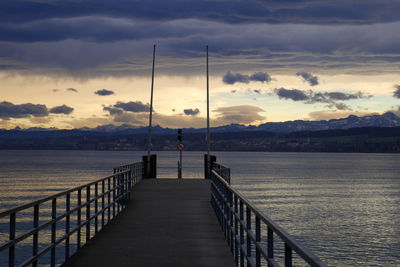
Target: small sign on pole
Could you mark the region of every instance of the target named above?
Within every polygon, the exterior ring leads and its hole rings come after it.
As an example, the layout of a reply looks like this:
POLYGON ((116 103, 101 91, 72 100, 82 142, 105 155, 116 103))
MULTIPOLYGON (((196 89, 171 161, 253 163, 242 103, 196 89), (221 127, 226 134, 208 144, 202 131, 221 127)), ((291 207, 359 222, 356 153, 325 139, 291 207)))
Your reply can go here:
POLYGON ((179 151, 183 151, 185 149, 185 145, 183 143, 179 143, 177 146, 177 147, 179 151))

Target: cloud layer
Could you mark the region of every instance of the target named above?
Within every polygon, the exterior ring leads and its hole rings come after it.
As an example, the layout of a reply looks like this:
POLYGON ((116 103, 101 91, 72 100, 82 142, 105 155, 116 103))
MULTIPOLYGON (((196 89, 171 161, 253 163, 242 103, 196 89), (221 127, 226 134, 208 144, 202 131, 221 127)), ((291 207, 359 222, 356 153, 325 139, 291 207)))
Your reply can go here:
POLYGON ((313 76, 311 73, 305 72, 297 72, 296 74, 297 76, 301 76, 305 82, 307 82, 310 86, 314 86, 319 84, 318 78, 317 76, 313 76))
POLYGON ((189 115, 194 116, 199 114, 200 112, 201 111, 197 108, 195 109, 184 109, 183 111, 185 115, 189 115))
POLYGON ((28 73, 36 72, 58 75, 71 75, 80 77, 135 75, 149 74, 152 44, 157 43, 159 49, 157 53, 164 65, 158 69, 158 73, 200 73, 205 44, 209 44, 211 58, 214 65, 213 72, 220 74, 229 69, 236 72, 251 71, 260 67, 290 71, 301 67, 307 74, 310 69, 365 69, 372 68, 387 69, 389 64, 394 70, 400 63, 400 21, 397 15, 400 3, 387 0, 380 1, 370 0, 350 4, 346 0, 330 1, 270 1, 266 4, 261 1, 214 1, 208 2, 164 1, 128 2, 120 0, 113 1, 112 7, 104 0, 88 5, 93 1, 37 2, 22 1, 1 1, 0 6, 0 70, 28 73), (161 12, 154 12, 154 4, 167 7, 161 12))
POLYGON ((393 86, 397 89, 393 92, 393 96, 396 98, 399 98, 400 100, 400 85, 397 85, 393 86))
POLYGON ((253 75, 249 75, 238 73, 232 73, 228 70, 227 72, 223 77, 222 81, 226 84, 244 83, 248 83, 251 81, 255 81, 264 83, 265 82, 267 83, 271 81, 271 78, 269 74, 264 72, 258 72, 251 74, 253 75))
POLYGON ((68 106, 64 104, 64 105, 54 107, 50 109, 49 108, 49 113, 58 114, 63 114, 67 115, 73 112, 74 109, 73 108, 68 106))
POLYGON ((115 93, 111 90, 103 89, 102 90, 98 90, 93 93, 96 94, 100 96, 106 96, 114 94, 115 93))
MULTIPOLYGON (((216 108, 213 112, 217 115, 211 118, 211 124, 214 126, 218 126, 227 125, 232 123, 243 124, 256 124, 264 121, 266 118, 259 113, 264 112, 264 110, 256 106, 244 105, 239 106, 233 106, 216 108)), ((116 104, 108 106, 104 106, 103 110, 109 114, 110 123, 119 124, 124 123, 136 126, 144 126, 148 124, 148 110, 148 106, 138 101, 136 102, 127 102, 129 103, 117 102, 116 104), (135 109, 136 111, 132 111, 131 107, 127 108, 124 104, 134 105, 132 103, 139 104, 147 107, 146 111, 138 111, 143 109, 135 109)), ((200 111, 197 109, 185 109, 183 114, 168 115, 156 112, 153 112, 153 124, 171 128, 178 128, 183 126, 188 127, 206 127, 206 118, 197 116, 200 111)))
POLYGON ((358 99, 362 99, 371 98, 373 95, 366 95, 361 92, 352 93, 336 92, 315 92, 311 90, 306 91, 304 90, 292 89, 278 88, 274 89, 274 93, 281 99, 289 99, 295 101, 302 101, 306 104, 322 103, 326 103, 329 108, 335 108, 339 110, 352 110, 349 106, 343 103, 336 101, 344 101, 358 99))
POLYGON ((0 118, 4 120, 8 120, 11 118, 20 118, 41 117, 45 117, 49 115, 49 113, 58 114, 68 114, 72 113, 74 109, 66 105, 58 106, 48 109, 46 105, 40 104, 24 103, 26 104, 14 104, 10 102, 4 101, 0 103, 0 118))

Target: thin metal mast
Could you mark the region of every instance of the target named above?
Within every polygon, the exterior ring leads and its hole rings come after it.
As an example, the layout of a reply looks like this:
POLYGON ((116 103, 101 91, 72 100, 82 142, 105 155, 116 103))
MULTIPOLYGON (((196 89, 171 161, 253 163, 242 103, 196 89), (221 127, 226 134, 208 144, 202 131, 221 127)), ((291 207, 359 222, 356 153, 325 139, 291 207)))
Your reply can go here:
POLYGON ((150 171, 150 164, 151 146, 151 139, 152 121, 153 102, 153 96, 154 78, 155 59, 155 52, 156 46, 154 43, 153 48, 153 56, 152 73, 151 90, 150 107, 149 120, 148 139, 148 148, 147 167, 147 172, 149 175, 150 171))
POLYGON ((211 169, 210 162, 210 131, 209 126, 210 128, 209 115, 209 72, 208 53, 208 45, 206 45, 206 66, 207 84, 207 151, 207 164, 208 168, 207 172, 210 177, 210 173, 209 173, 211 169))

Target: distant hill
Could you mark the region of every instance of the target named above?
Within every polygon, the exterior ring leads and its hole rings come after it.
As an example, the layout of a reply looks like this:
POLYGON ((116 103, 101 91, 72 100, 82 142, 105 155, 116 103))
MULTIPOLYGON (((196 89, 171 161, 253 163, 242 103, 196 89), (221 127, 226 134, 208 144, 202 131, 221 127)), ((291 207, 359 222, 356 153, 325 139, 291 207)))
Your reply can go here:
MULTIPOLYGON (((246 126, 238 124, 233 124, 211 128, 211 133, 225 133, 259 131, 275 133, 288 133, 304 131, 310 131, 333 130, 366 127, 400 127, 400 118, 393 113, 388 112, 382 115, 375 115, 359 117, 352 115, 346 118, 338 119, 315 121, 298 120, 282 122, 271 122, 255 126, 246 126)), ((143 135, 148 133, 148 127, 135 127, 125 124, 118 126, 110 124, 92 128, 84 128, 69 130, 61 130, 53 128, 39 128, 21 129, 17 128, 13 130, 0 130, 0 139, 24 139, 28 138, 33 139, 52 138, 74 136, 102 136, 137 135, 143 135)), ((176 134, 176 129, 166 128, 155 126, 152 130, 153 135, 171 135, 176 134)), ((183 133, 205 133, 206 128, 184 128, 183 133)))
POLYGON ((342 129, 346 129, 364 127, 400 127, 400 118, 390 111, 382 115, 373 115, 360 117, 352 115, 346 118, 338 119, 315 121, 309 121, 299 120, 282 122, 274 123, 268 123, 262 124, 257 127, 257 130, 262 130, 272 132, 287 133, 291 132, 304 131, 318 131, 323 130, 342 129))

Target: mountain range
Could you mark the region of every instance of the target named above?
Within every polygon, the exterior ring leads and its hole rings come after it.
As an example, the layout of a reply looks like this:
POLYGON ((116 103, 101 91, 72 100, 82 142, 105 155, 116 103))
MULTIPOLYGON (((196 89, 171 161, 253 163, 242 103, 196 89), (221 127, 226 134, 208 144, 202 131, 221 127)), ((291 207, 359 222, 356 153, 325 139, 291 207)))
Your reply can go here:
MULTIPOLYGON (((382 115, 372 115, 359 117, 352 114, 346 118, 326 120, 314 121, 300 120, 280 122, 270 122, 254 126, 252 125, 248 126, 237 124, 233 124, 211 128, 211 132, 216 133, 251 131, 262 131, 276 133, 287 133, 303 131, 315 131, 341 129, 346 129, 364 127, 400 127, 400 118, 390 111, 382 115)), ((92 136, 98 136, 127 135, 131 134, 136 135, 147 134, 149 128, 145 127, 135 127, 125 124, 118 126, 110 124, 91 128, 82 128, 70 130, 64 130, 53 128, 36 128, 22 129, 16 128, 12 130, 0 130, 0 138, 6 139, 11 138, 15 139, 28 137, 33 138, 73 136, 85 135, 92 136)), ((152 127, 152 133, 158 135, 165 135, 176 134, 177 129, 165 128, 158 126, 152 127)), ((184 128, 183 133, 201 133, 207 130, 204 128, 184 128)))

